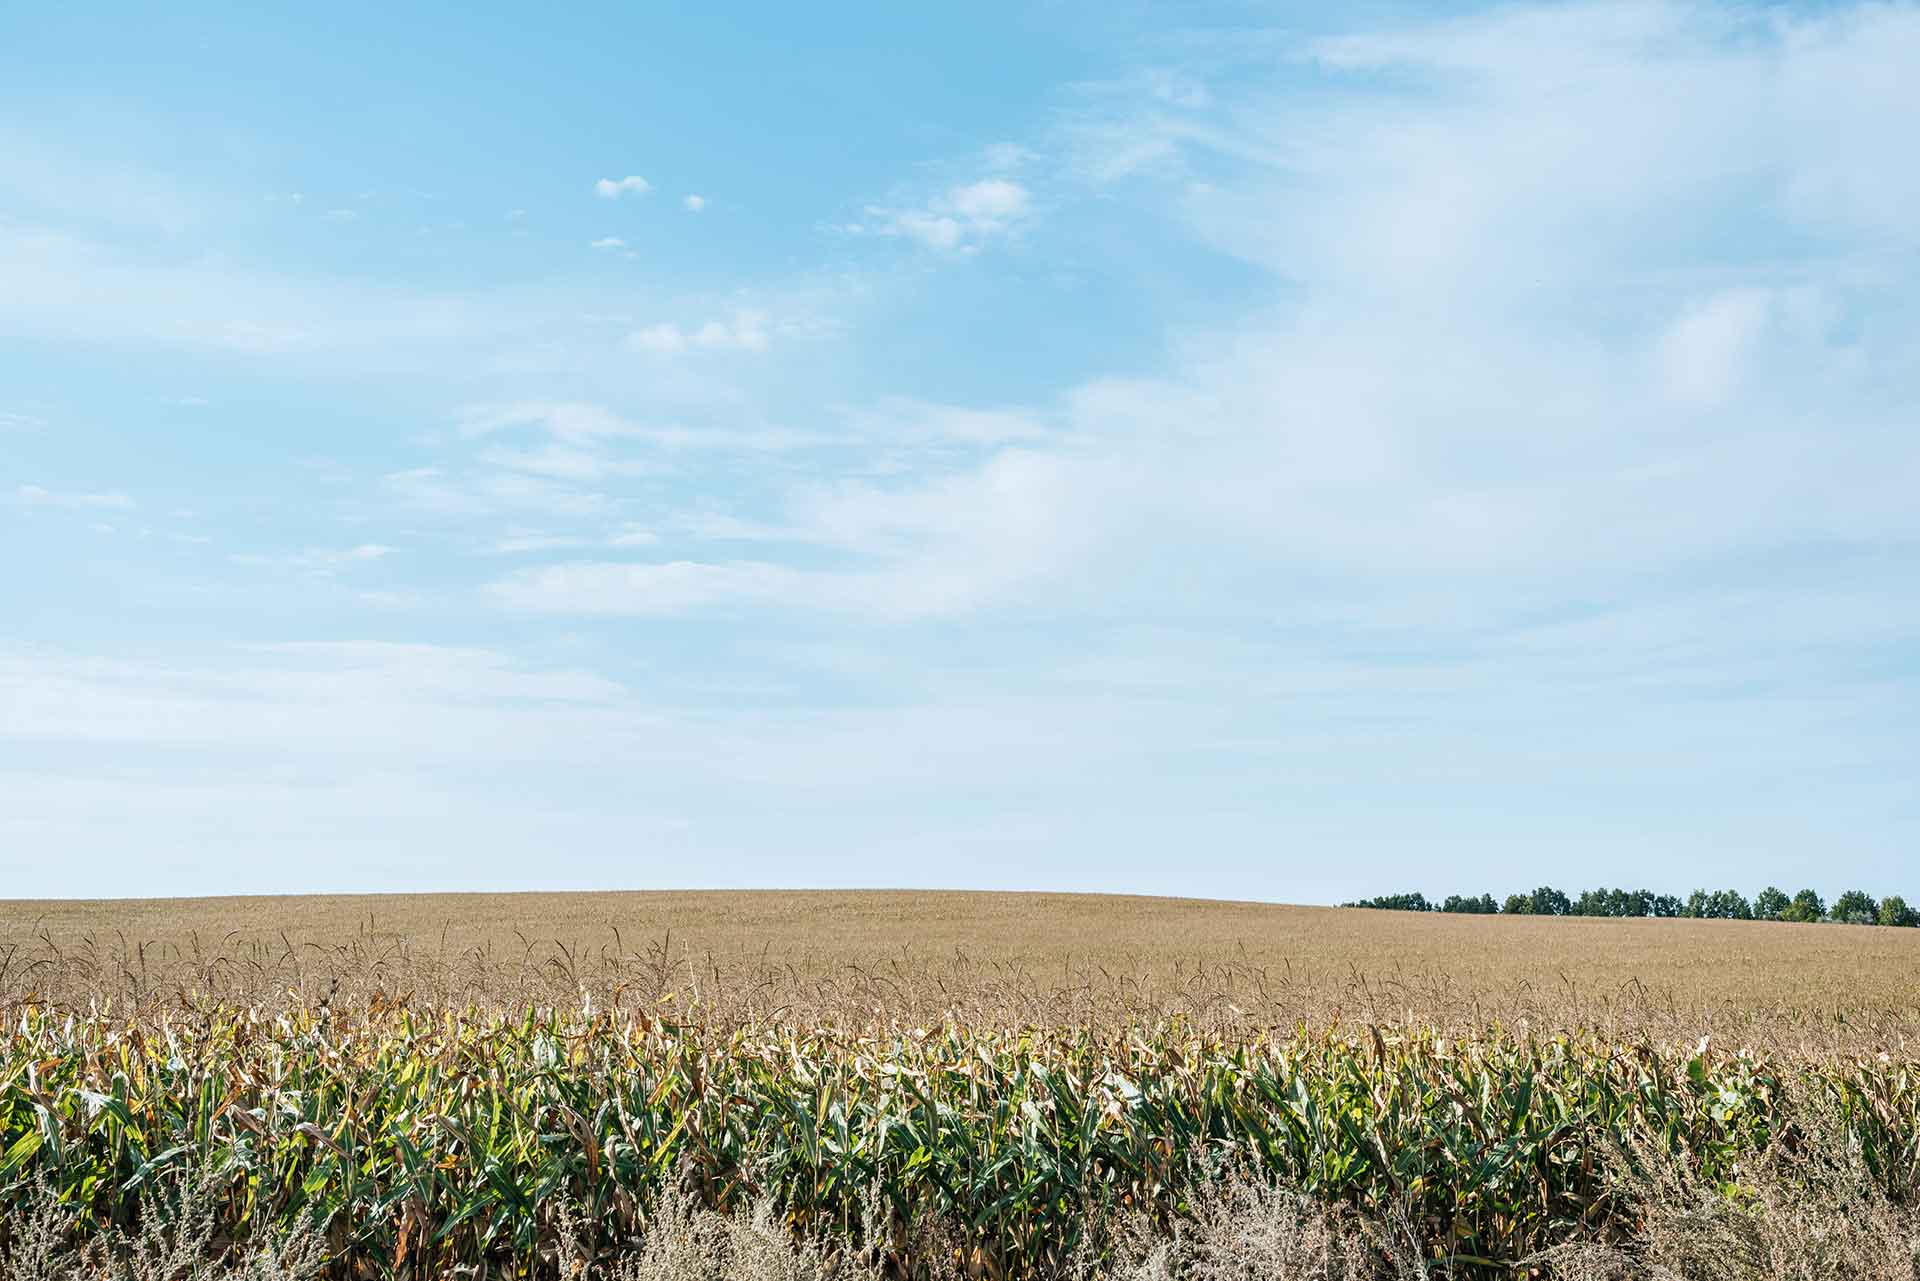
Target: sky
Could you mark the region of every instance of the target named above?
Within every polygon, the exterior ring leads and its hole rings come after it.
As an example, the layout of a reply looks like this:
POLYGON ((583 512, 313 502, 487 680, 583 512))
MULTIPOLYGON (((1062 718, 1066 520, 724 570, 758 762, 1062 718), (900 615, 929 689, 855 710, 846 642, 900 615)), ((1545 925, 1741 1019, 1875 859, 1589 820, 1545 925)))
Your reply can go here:
POLYGON ((802 6, 8 6, 0 16, 0 894, 36 897, 375 890, 889 886, 1089 890, 1321 903, 1388 891, 1503 893, 1536 885, 1920 890, 1920 168, 1920 10, 1908 5, 1050 3, 802 6))

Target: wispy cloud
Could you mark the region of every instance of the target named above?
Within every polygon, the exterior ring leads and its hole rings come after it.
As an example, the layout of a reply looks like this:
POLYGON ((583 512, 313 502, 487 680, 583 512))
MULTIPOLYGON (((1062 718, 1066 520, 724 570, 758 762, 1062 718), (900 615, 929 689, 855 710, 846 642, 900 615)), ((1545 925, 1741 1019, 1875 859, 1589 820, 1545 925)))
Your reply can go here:
POLYGON ((577 548, 588 545, 590 540, 578 535, 544 533, 539 531, 519 530, 512 531, 492 544, 491 549, 495 554, 519 554, 577 548))
POLYGON ((657 545, 660 541, 659 535, 644 526, 629 524, 616 531, 607 541, 610 547, 636 547, 657 545))
POLYGON ((1005 177, 993 177, 954 187, 921 207, 902 208, 876 205, 865 207, 866 222, 849 226, 848 231, 909 238, 937 250, 974 251, 983 241, 1008 232, 1030 213, 1032 199, 1026 187, 1005 177))
POLYGON ((126 342, 267 356, 322 353, 352 358, 358 368, 377 366, 379 360, 428 359, 453 347, 479 348, 524 339, 525 335, 579 332, 576 310, 540 297, 509 297, 478 291, 445 293, 336 277, 306 276, 215 260, 189 261, 145 254, 48 228, 0 223, 0 277, 8 280, 8 306, 0 309, 0 334, 53 339, 95 347, 126 342))
POLYGON ((684 197, 682 202, 685 209, 693 213, 699 213, 703 211, 707 202, 703 196, 696 194, 689 194, 684 197))
POLYGON ((1721 406, 1737 393, 1754 346, 1768 318, 1772 299, 1766 289, 1746 288, 1725 291, 1689 307, 1660 338, 1657 351, 1661 373, 1670 392, 1682 403, 1704 407, 1721 406))
POLYGON ((712 319, 695 326, 683 327, 670 321, 644 327, 628 335, 627 344, 634 350, 656 355, 677 355, 690 350, 763 352, 769 347, 768 317, 763 312, 741 311, 729 319, 712 319))
POLYGON ((500 446, 486 448, 476 455, 477 462, 490 466, 570 481, 590 481, 612 476, 638 476, 658 474, 666 470, 661 464, 647 460, 614 456, 604 449, 571 447, 559 443, 534 448, 518 449, 500 446))
POLYGON ((590 247, 596 250, 612 250, 623 249, 627 247, 627 243, 624 239, 617 237, 604 237, 591 242, 590 247))
POLYGON ((457 475, 440 468, 426 467, 391 473, 383 477, 382 488, 389 499, 418 512, 442 516, 475 516, 517 511, 542 512, 558 516, 580 516, 600 513, 609 506, 606 495, 542 476, 513 470, 497 469, 457 475))
MULTIPOLYGON (((1230 326, 1183 333, 1162 376, 1089 379, 1046 405, 925 416, 957 449, 911 454, 896 477, 800 476, 735 521, 844 556, 837 564, 766 546, 762 560, 557 565, 496 588, 514 608, 660 613, 751 607, 914 619, 993 609, 1073 609, 1076 598, 1114 609, 1321 610, 1387 617, 1412 581, 1455 575, 1462 607, 1498 616, 1665 567, 1724 565, 1806 539, 1825 547, 1920 537, 1920 514, 1895 496, 1920 470, 1881 391, 1916 332, 1899 296, 1910 276, 1861 234, 1911 235, 1879 222, 1886 147, 1823 152, 1811 140, 1834 126, 1893 145, 1884 118, 1888 49, 1920 46, 1920 18, 1888 11, 1755 27, 1690 8, 1573 6, 1426 23, 1307 51, 1336 77, 1323 89, 1200 89, 1176 76, 1148 80, 1113 124, 1123 136, 1129 111, 1193 116, 1168 142, 1167 210, 1190 236, 1288 284, 1287 303, 1230 326), (1679 274, 1707 232, 1753 213, 1756 189, 1776 194, 1752 240, 1720 239, 1713 265, 1679 274), (1332 592, 1247 594, 1248 584, 1342 583, 1332 592), (1381 68, 1406 77, 1407 93, 1360 92, 1381 68), (1770 127, 1758 131, 1737 103, 1756 103, 1770 127), (1677 67, 1685 94, 1660 96, 1677 67)), ((883 229, 954 249, 1029 216, 1026 189, 998 177, 951 190, 904 221, 888 210, 883 229)), ((869 422, 850 426, 854 439, 885 439, 869 422)), ((676 351, 690 340, 677 326, 661 338, 676 351)))
POLYGON ((74 492, 53 491, 37 485, 19 485, 14 491, 13 497, 16 504, 29 507, 54 508, 74 510, 126 510, 135 507, 135 501, 121 492, 74 492))
POLYGON ((236 553, 227 557, 232 563, 330 575, 352 567, 385 559, 394 549, 386 545, 367 543, 343 549, 308 549, 297 552, 275 553, 236 553))

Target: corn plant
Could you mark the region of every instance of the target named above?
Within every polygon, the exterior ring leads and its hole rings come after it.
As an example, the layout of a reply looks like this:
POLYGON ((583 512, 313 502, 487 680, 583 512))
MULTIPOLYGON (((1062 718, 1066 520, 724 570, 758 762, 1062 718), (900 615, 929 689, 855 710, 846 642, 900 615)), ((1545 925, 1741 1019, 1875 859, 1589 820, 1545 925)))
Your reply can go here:
POLYGON ((213 1188, 225 1236, 320 1227, 340 1275, 439 1276, 466 1265, 532 1274, 547 1268, 562 1206, 577 1215, 594 1249, 613 1253, 644 1236, 661 1187, 675 1183, 717 1210, 771 1202, 793 1232, 866 1250, 899 1275, 934 1262, 914 1254, 915 1224, 941 1224, 940 1242, 977 1276, 1048 1277, 1103 1244, 1086 1235, 1109 1213, 1172 1226, 1224 1173, 1254 1171, 1327 1202, 1410 1225, 1409 1249, 1452 1276, 1504 1276, 1543 1247, 1621 1227, 1603 1170, 1608 1155, 1654 1144, 1737 1196, 1744 1166, 1771 1144, 1793 1142, 1788 1101, 1818 1097, 1837 1111, 1890 1196, 1913 1197, 1920 1163, 1920 1085, 1913 1062, 1877 1056, 1777 1063, 1760 1054, 1489 1032, 1470 1040, 1369 1028, 1278 1031, 1231 1040, 1203 1037, 1177 1021, 1120 1030, 901 1028, 885 1035, 762 1024, 715 1030, 666 1016, 422 1011, 381 1006, 187 1010, 128 1021, 16 1009, 0 1042, 0 1209, 49 1190, 85 1231, 134 1230, 145 1216, 173 1214, 190 1176, 213 1188))

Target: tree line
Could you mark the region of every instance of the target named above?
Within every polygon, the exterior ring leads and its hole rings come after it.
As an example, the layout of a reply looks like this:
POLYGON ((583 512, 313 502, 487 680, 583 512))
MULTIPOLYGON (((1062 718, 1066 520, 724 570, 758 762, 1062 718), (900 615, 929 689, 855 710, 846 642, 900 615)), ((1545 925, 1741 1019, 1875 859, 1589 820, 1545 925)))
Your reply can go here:
POLYGON ((1792 896, 1771 885, 1749 899, 1736 890, 1695 890, 1685 898, 1648 891, 1605 888, 1584 891, 1576 898, 1552 887, 1540 887, 1529 893, 1515 893, 1498 902, 1492 894, 1474 896, 1450 895, 1436 904, 1418 892, 1381 896, 1340 904, 1344 907, 1486 915, 1688 918, 1804 922, 1830 922, 1908 927, 1920 926, 1920 916, 1901 895, 1891 895, 1878 899, 1861 890, 1847 890, 1828 905, 1816 891, 1804 888, 1792 896))

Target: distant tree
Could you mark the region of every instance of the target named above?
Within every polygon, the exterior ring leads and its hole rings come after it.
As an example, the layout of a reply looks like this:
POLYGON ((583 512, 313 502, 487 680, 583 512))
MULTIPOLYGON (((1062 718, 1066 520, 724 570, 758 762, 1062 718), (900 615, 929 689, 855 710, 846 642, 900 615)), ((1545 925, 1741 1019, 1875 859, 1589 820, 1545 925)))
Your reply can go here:
POLYGON ((1660 894, 1652 897, 1650 915, 1660 918, 1674 918, 1682 915, 1683 903, 1674 895, 1660 894))
POLYGON ((1883 926, 1914 927, 1920 924, 1920 913, 1909 907, 1904 898, 1898 895, 1889 895, 1881 900, 1877 914, 1878 923, 1883 926))
POLYGON ((1781 920, 1793 922, 1810 922, 1822 920, 1826 913, 1824 901, 1818 893, 1811 889, 1803 889, 1796 894, 1786 909, 1782 911, 1781 920))
POLYGON ((1871 924, 1877 921, 1878 905, 1871 895, 1859 890, 1850 890, 1841 894, 1834 902, 1829 912, 1830 919, 1836 922, 1856 924, 1871 924))
POLYGON ((1682 905, 1681 915, 1688 918, 1702 918, 1709 915, 1710 902, 1708 892, 1703 889, 1694 889, 1682 905))
POLYGON ((1747 899, 1737 891, 1728 889, 1716 891, 1710 896, 1709 903, 1710 913, 1714 919, 1739 920, 1750 920, 1753 916, 1753 910, 1747 899))
POLYGON ((1342 904, 1345 907, 1353 907, 1392 910, 1417 911, 1423 912, 1433 910, 1433 906, 1428 902, 1420 892, 1385 895, 1342 904))
POLYGON ((1512 894, 1507 897, 1502 908, 1502 913, 1511 915, 1518 914, 1534 914, 1533 902, 1530 896, 1522 894, 1512 894))
POLYGON ((1572 905, 1570 914, 1582 916, 1613 917, 1647 916, 1651 896, 1645 891, 1603 888, 1584 891, 1572 905))
POLYGON ((1448 896, 1441 905, 1439 910, 1446 913, 1469 914, 1493 914, 1499 912, 1499 906, 1490 893, 1477 896, 1462 896, 1457 894, 1448 896))
POLYGON ((1545 886, 1535 889, 1530 896, 1533 914, 1563 916, 1570 914, 1572 903, 1564 892, 1545 886))
POLYGON ((1766 921, 1776 921, 1781 920, 1791 901, 1783 891, 1773 886, 1768 886, 1755 896, 1753 903, 1754 919, 1766 921))

